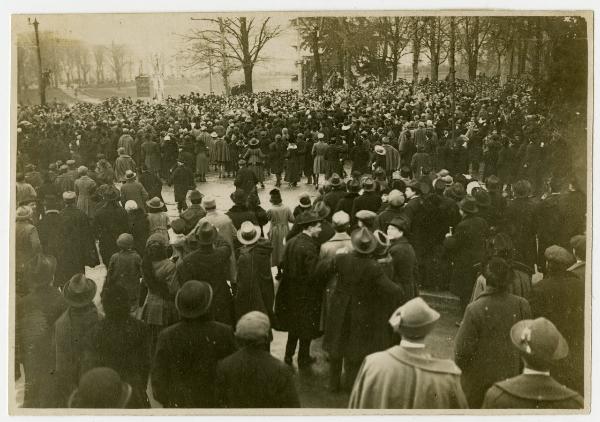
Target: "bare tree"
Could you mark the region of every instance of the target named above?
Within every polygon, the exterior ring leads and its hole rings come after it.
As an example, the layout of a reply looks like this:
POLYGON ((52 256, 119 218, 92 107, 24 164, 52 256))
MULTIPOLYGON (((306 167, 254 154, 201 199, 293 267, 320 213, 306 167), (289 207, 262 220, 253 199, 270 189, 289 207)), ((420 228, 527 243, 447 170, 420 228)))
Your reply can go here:
POLYGON ((419 17, 410 17, 412 48, 413 60, 412 64, 413 82, 414 84, 418 83, 418 78, 419 74, 418 67, 420 59, 420 54, 422 45, 422 40, 425 34, 423 22, 423 18, 419 17))
POLYGON ((119 90, 123 81, 123 75, 124 69, 126 65, 126 61, 128 53, 126 45, 120 44, 116 44, 112 42, 108 52, 109 56, 110 64, 114 73, 115 78, 117 85, 117 87, 119 90))
POLYGON ((427 48, 425 53, 430 61, 431 70, 430 77, 432 81, 437 81, 439 74, 439 66, 445 61, 448 56, 446 48, 447 22, 445 18, 439 17, 426 17, 424 28, 425 34, 423 38, 424 44, 427 48))
POLYGON ((323 46, 323 33, 325 22, 325 17, 302 17, 292 20, 292 22, 299 32, 302 39, 302 42, 300 47, 309 49, 313 55, 316 78, 316 89, 318 93, 322 93, 324 80, 323 75, 323 71, 321 61, 321 57, 323 46))
POLYGON ((464 17, 461 21, 461 25, 462 30, 459 31, 459 39, 463 55, 467 63, 468 69, 468 75, 470 80, 474 80, 477 75, 478 62, 482 47, 488 40, 492 27, 490 18, 474 16, 475 17, 464 17))
POLYGON ((450 24, 449 47, 449 81, 453 83, 455 82, 455 77, 456 69, 455 65, 456 49, 456 17, 453 16, 449 18, 450 20, 450 24))
POLYGON ((99 84, 104 82, 104 62, 106 47, 102 45, 95 45, 92 49, 95 63, 96 77, 96 83, 99 84))
POLYGON ((387 22, 388 35, 390 40, 390 62, 392 69, 392 80, 394 83, 397 79, 398 67, 401 57, 405 54, 404 52, 410 40, 406 35, 406 33, 409 29, 409 19, 405 17, 396 17, 391 18, 389 17, 384 18, 387 22))

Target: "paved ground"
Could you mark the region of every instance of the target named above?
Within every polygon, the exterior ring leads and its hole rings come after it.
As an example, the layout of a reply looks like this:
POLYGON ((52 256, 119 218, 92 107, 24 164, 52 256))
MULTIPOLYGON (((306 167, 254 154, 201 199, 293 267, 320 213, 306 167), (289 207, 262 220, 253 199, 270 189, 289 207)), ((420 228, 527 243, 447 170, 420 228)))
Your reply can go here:
MULTIPOLYGON (((296 366, 297 378, 297 387, 303 407, 318 408, 343 408, 347 406, 349 392, 331 393, 326 391, 328 364, 320 347, 321 339, 317 339, 312 346, 312 354, 319 359, 310 369, 299 371, 296 366)), ((452 358, 453 339, 457 329, 455 324, 458 320, 456 303, 449 295, 439 294, 424 294, 426 299, 442 316, 434 332, 427 341, 433 356, 452 358)), ((218 210, 225 211, 233 205, 229 197, 234 189, 232 179, 219 179, 215 177, 209 177, 207 183, 198 183, 197 189, 205 195, 210 195, 216 198, 218 210)), ((308 192, 314 200, 316 192, 313 186, 302 183, 296 188, 289 188, 285 184, 281 190, 283 202, 293 208, 298 202, 297 198, 301 192, 308 192)), ((271 345, 271 351, 274 356, 283 360, 287 333, 279 332, 274 332, 274 339, 271 345)), ((106 272, 106 268, 102 264, 94 268, 86 268, 86 275, 95 280, 98 285, 98 294, 95 300, 99 305, 99 296, 106 272)), ((165 186, 163 190, 163 197, 167 203, 168 213, 171 218, 177 218, 177 210, 174 201, 172 188, 165 186)), ((268 209, 269 205, 269 192, 274 186, 274 180, 267 180, 265 189, 259 189, 259 195, 263 208, 268 209)), ((22 403, 22 378, 17 384, 17 394, 18 402, 22 403)), ((160 407, 159 403, 153 402, 153 406, 160 407)))

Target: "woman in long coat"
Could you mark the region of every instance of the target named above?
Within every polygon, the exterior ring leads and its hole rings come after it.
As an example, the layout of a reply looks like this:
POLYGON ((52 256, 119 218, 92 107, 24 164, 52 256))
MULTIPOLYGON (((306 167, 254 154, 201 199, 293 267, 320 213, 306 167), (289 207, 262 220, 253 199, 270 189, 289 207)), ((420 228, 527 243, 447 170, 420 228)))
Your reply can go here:
POLYGON ((219 170, 219 177, 225 177, 227 173, 227 167, 231 159, 230 153, 229 146, 227 142, 224 138, 218 138, 215 143, 214 151, 215 153, 215 161, 218 166, 219 170))
POLYGON ((93 222, 93 226, 96 237, 99 241, 99 246, 100 254, 105 265, 108 265, 111 256, 118 251, 116 241, 119 235, 129 231, 129 226, 128 213, 118 204, 118 190, 113 187, 108 189, 103 196, 103 203, 96 211, 93 222))
POLYGON ((206 182, 206 173, 208 173, 209 169, 208 147, 203 139, 200 139, 196 144, 195 150, 196 154, 196 175, 199 179, 200 182, 206 182))
POLYGON ((270 229, 268 234, 273 250, 271 256, 271 267, 277 266, 279 274, 280 270, 280 264, 283 258, 285 244, 285 240, 289 232, 289 223, 294 223, 294 217, 289 207, 283 204, 279 190, 275 189, 270 192, 272 206, 267 212, 268 219, 271 223, 270 229))
POLYGON ((95 206, 94 202, 92 198, 94 194, 96 186, 96 182, 87 175, 88 171, 86 167, 82 166, 78 170, 80 177, 75 182, 75 192, 77 195, 77 207, 85 213, 89 218, 93 218, 93 213, 95 206))
POLYGON ((316 143, 312 147, 312 156, 314 157, 313 172, 315 179, 315 186, 318 187, 319 183, 320 175, 326 174, 327 170, 327 164, 325 160, 325 155, 329 147, 329 145, 323 141, 321 136, 316 143))
POLYGON ((141 146, 141 154, 143 159, 143 163, 149 170, 149 171, 158 176, 160 174, 161 166, 161 150, 159 145, 152 139, 148 138, 141 146))
POLYGON ((249 149, 245 153, 243 157, 247 162, 250 168, 255 174, 259 183, 264 187, 264 163, 265 155, 260 148, 258 140, 256 138, 252 138, 249 142, 249 149))
POLYGON ((299 165, 299 159, 304 157, 304 153, 299 150, 299 147, 296 143, 290 142, 287 147, 286 156, 287 161, 285 177, 290 186, 295 187, 300 179, 301 168, 299 165))

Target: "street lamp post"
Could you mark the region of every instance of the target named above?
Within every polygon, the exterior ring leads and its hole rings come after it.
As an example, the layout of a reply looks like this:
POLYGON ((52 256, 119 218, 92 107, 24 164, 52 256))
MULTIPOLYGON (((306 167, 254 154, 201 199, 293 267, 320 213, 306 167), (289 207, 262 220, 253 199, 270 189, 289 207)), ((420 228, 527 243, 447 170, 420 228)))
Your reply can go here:
POLYGON ((40 102, 43 107, 46 103, 45 86, 45 79, 43 74, 42 65, 41 52, 39 40, 39 36, 38 29, 39 23, 35 17, 33 23, 30 22, 30 19, 28 19, 29 23, 33 25, 34 27, 36 43, 37 52, 37 56, 39 71, 39 83, 38 81, 40 96, 40 102))

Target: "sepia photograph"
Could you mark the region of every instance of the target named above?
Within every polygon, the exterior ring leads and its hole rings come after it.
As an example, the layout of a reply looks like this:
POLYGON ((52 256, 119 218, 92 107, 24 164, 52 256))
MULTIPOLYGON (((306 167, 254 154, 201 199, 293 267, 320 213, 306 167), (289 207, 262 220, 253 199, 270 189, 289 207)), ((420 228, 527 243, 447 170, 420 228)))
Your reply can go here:
POLYGON ((355 11, 279 12, 12 13, 11 20, 10 256, 8 402, 10 415, 248 415, 343 414, 587 414, 591 404, 591 282, 593 67, 593 11, 355 11))

